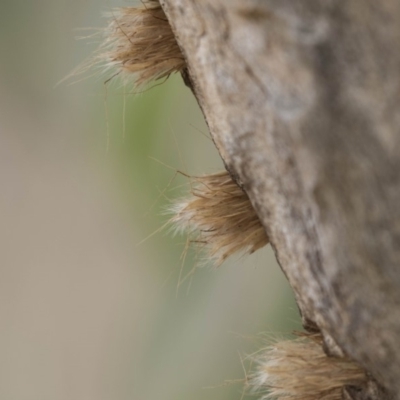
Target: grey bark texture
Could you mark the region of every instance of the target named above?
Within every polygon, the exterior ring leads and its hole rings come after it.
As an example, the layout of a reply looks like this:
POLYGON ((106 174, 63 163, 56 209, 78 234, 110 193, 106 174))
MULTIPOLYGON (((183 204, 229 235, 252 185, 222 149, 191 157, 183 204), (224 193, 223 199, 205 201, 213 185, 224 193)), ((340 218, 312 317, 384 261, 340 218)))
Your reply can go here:
POLYGON ((187 61, 189 78, 214 140, 227 168, 248 194, 268 234, 280 264, 294 290, 305 327, 322 331, 328 351, 347 355, 362 365, 389 394, 380 398, 400 398, 400 78, 400 0, 160 0, 187 61))

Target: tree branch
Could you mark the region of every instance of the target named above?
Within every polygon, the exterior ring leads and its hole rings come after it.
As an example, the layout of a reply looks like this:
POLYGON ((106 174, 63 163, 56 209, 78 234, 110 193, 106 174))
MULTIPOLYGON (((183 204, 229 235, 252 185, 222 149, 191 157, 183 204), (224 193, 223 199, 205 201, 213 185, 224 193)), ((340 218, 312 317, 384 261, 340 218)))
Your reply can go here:
POLYGON ((329 352, 343 352, 362 365, 382 385, 399 398, 400 356, 400 19, 400 2, 393 0, 378 1, 366 0, 262 0, 160 0, 186 59, 192 87, 205 116, 216 145, 228 169, 247 192, 267 232, 281 266, 295 292, 305 326, 322 331, 329 352))

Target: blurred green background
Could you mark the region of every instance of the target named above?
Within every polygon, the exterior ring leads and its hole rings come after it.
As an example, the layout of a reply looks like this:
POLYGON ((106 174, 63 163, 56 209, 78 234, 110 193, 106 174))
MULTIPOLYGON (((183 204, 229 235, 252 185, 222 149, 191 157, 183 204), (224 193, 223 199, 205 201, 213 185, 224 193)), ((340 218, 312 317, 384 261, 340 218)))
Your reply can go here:
POLYGON ((138 244, 164 224, 168 217, 165 212, 170 200, 187 193, 187 179, 175 174, 177 169, 193 175, 218 171, 222 164, 211 140, 196 101, 177 75, 166 83, 140 94, 129 94, 116 79, 105 88, 104 82, 109 76, 100 74, 71 85, 71 80, 58 86, 58 82, 89 56, 97 46, 97 39, 75 40, 92 32, 76 28, 106 26, 102 13, 115 6, 127 6, 135 3, 98 0, 3 0, 0 16, 0 181, 1 185, 0 200, 0 400, 208 400, 241 399, 244 374, 241 359, 258 349, 267 336, 282 336, 299 327, 299 318, 292 294, 269 247, 249 257, 229 261, 217 269, 208 266, 196 268, 196 257, 186 258, 182 274, 190 277, 178 288, 184 237, 174 237, 165 230, 138 244))

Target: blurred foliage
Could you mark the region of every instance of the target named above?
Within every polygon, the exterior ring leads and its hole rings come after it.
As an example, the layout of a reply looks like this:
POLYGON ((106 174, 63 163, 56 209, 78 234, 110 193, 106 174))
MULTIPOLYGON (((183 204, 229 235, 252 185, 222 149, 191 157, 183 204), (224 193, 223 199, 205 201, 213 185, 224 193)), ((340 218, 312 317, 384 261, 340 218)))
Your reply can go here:
MULTIPOLYGON (((55 88, 55 84, 91 53, 97 44, 86 41, 75 42, 76 28, 87 26, 104 27, 101 12, 115 5, 128 5, 114 1, 43 0, 32 2, 16 0, 5 2, 0 18, 0 41, 3 57, 0 65, 1 143, 11 161, 2 157, 8 180, 3 183, 4 197, 11 193, 9 202, 14 208, 2 213, 21 223, 18 241, 11 240, 24 256, 22 262, 15 254, 1 266, 3 302, 0 316, 6 327, 0 335, 0 351, 11 355, 0 360, 0 398, 7 400, 155 400, 241 399, 244 374, 241 360, 275 335, 288 334, 299 327, 299 318, 294 299, 270 247, 244 259, 231 260, 219 268, 199 267, 199 259, 192 251, 182 264, 185 237, 174 236, 167 229, 159 230, 169 218, 166 212, 171 200, 186 193, 190 187, 188 178, 178 172, 193 175, 218 171, 222 164, 195 99, 180 77, 174 76, 164 83, 134 94, 116 79, 105 85, 108 76, 89 78, 73 85, 65 83, 55 88), (24 201, 21 206, 12 198, 15 188, 20 186, 24 201), (40 249, 37 262, 33 263, 29 248, 40 249), (178 282, 186 275, 188 280, 178 288, 178 282), (51 215, 48 204, 55 207, 51 215)), ((10 226, 3 223, 4 237, 10 237, 10 226)))

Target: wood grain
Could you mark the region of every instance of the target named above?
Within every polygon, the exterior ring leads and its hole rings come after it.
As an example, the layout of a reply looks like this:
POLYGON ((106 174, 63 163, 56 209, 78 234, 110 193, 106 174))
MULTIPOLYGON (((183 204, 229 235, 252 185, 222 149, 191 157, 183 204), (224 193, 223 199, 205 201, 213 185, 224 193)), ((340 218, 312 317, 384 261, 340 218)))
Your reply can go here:
POLYGON ((400 389, 400 44, 400 2, 395 0, 374 1, 370 0, 258 0, 160 0, 188 64, 188 73, 193 90, 202 109, 215 143, 228 169, 247 192, 267 232, 281 266, 294 289, 305 327, 321 330, 325 337, 328 351, 346 354, 358 362, 398 400, 400 389))

